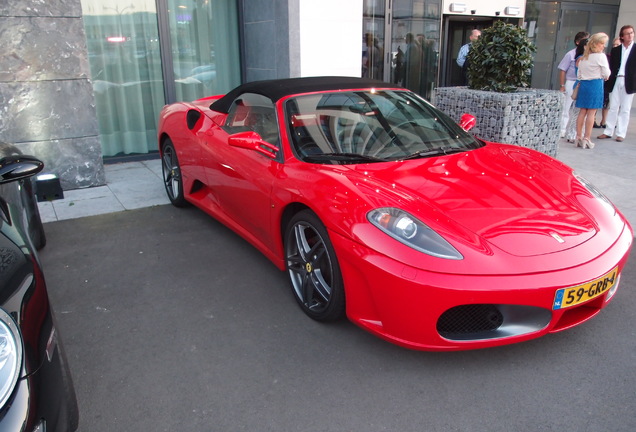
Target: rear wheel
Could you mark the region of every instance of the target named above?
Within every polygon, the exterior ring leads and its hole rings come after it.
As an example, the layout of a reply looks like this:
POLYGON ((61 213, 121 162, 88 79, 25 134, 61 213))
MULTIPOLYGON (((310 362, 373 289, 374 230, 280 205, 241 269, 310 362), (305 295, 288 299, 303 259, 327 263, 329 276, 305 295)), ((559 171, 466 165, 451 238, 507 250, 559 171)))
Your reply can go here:
POLYGON ((290 280, 295 298, 304 312, 310 317, 319 321, 332 321, 343 318, 345 314, 345 298, 342 277, 336 255, 326 229, 317 216, 312 211, 304 210, 294 216, 288 225, 285 234, 285 251, 287 272, 290 280))
POLYGON ((162 169, 164 184, 167 194, 172 204, 177 207, 185 207, 188 203, 184 197, 184 192, 181 171, 176 151, 173 144, 170 139, 165 139, 163 146, 162 169))

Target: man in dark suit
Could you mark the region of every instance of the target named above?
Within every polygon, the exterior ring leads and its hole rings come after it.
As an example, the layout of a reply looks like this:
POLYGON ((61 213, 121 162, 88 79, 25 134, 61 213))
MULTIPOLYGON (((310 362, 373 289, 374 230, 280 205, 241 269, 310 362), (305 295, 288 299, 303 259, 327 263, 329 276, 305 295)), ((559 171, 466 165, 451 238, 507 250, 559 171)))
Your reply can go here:
POLYGON ((621 44, 611 50, 610 59, 610 65, 611 75, 607 83, 609 91, 611 91, 609 99, 609 111, 607 116, 606 127, 603 134, 598 136, 598 139, 610 139, 615 133, 616 137, 616 141, 622 142, 625 137, 629 121, 633 97, 636 92, 636 49, 633 49, 634 41, 634 27, 630 25, 626 25, 621 28, 619 35, 621 40, 621 44))

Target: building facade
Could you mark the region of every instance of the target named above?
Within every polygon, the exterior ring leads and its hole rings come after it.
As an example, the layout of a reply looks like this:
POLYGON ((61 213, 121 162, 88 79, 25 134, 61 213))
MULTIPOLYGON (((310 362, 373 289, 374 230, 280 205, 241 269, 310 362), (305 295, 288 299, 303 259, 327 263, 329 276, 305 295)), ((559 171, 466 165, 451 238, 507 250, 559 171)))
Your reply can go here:
POLYGON ((435 101, 435 88, 460 84, 457 53, 473 28, 486 28, 498 19, 524 26, 537 47, 531 85, 536 88, 558 88, 557 66, 564 53, 573 47, 573 36, 580 30, 607 32, 612 38, 623 23, 636 23, 636 3, 625 0, 549 1, 529 0, 127 0, 0 0, 0 41, 7 52, 0 60, 0 141, 15 143, 21 151, 41 157, 49 171, 60 176, 64 190, 105 184, 103 163, 157 154, 156 132, 158 111, 166 104, 225 92, 240 83, 262 79, 322 75, 367 76, 399 84, 435 101))

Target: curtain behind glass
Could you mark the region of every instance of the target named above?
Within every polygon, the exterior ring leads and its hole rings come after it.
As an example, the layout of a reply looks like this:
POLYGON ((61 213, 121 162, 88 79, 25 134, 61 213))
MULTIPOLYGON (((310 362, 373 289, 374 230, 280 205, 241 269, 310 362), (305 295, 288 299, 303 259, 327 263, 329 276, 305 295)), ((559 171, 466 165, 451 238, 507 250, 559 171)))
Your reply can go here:
POLYGON ((155 0, 81 0, 89 54, 89 58, 96 102, 103 156, 142 154, 157 150, 156 133, 159 111, 166 104, 159 41, 170 38, 174 65, 165 65, 175 70, 175 82, 166 84, 175 86, 178 100, 192 100, 218 93, 224 93, 240 84, 240 70, 237 9, 235 0, 185 0, 178 2, 171 0, 157 0, 168 5, 169 35, 159 34, 157 12, 155 0))
POLYGON ((89 59, 95 96, 101 144, 104 156, 146 153, 157 149, 156 139, 157 117, 161 107, 165 104, 157 22, 157 15, 154 1, 144 0, 81 0, 89 54, 89 59))
POLYGON ((235 1, 168 0, 170 33, 174 66, 176 96, 178 101, 190 101, 203 97, 227 92, 240 84, 240 72, 237 9, 235 1))

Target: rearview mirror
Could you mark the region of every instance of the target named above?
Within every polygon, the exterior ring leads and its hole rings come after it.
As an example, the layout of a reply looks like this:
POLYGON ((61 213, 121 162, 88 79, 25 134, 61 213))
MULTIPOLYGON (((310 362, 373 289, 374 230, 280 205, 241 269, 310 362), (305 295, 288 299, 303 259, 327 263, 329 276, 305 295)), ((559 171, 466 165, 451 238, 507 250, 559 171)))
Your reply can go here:
POLYGON ((250 131, 246 132, 243 132, 231 135, 228 139, 228 142, 230 146, 256 151, 271 158, 276 158, 276 155, 279 150, 277 146, 271 144, 263 140, 261 136, 255 132, 250 131))
POLYGON ((43 162, 33 156, 21 155, 13 155, 0 159, 0 183, 5 183, 30 177, 42 171, 44 166, 43 162))
POLYGON ((463 114, 460 121, 459 126, 466 131, 468 131, 473 128, 476 124, 476 117, 470 114, 466 113, 464 114, 463 114))

